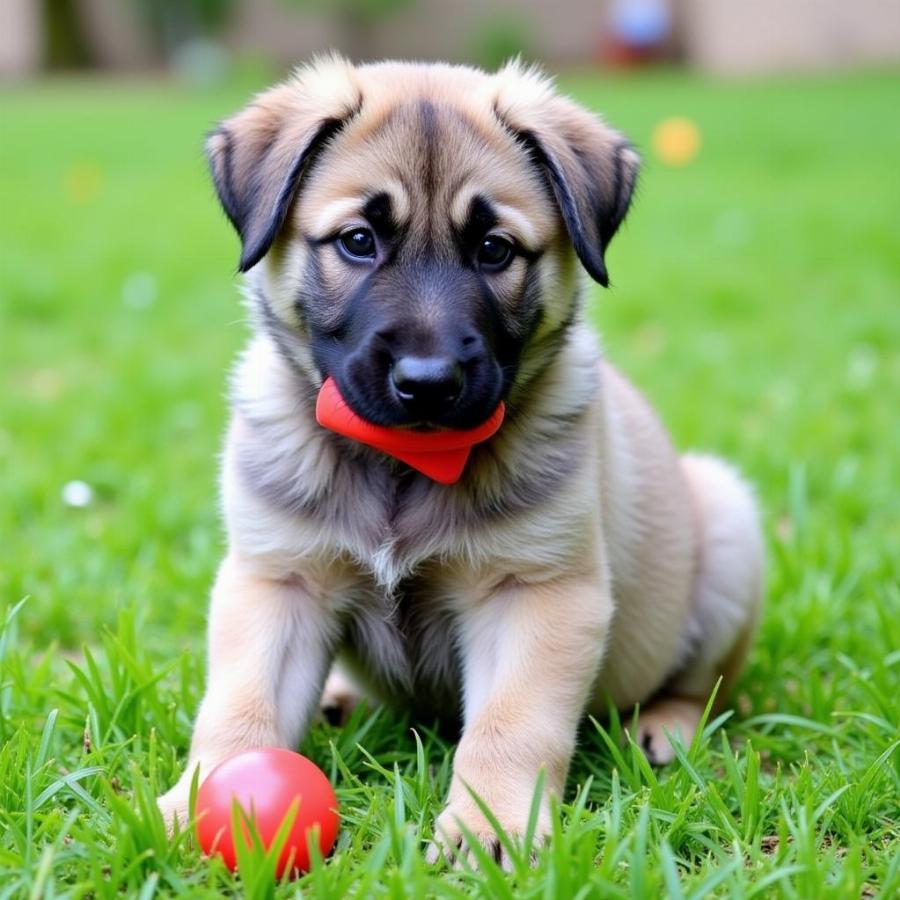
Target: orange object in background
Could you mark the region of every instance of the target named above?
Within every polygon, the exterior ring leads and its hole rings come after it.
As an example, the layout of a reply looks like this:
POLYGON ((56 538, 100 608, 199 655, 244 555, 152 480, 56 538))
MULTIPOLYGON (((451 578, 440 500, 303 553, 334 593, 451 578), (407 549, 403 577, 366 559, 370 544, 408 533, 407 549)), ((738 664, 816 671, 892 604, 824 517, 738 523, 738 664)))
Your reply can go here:
POLYGON ((670 117, 659 123, 653 131, 652 140, 653 151, 660 160, 670 166, 684 166, 691 162, 697 155, 702 145, 702 139, 700 131, 696 124, 690 119, 685 117, 670 117))

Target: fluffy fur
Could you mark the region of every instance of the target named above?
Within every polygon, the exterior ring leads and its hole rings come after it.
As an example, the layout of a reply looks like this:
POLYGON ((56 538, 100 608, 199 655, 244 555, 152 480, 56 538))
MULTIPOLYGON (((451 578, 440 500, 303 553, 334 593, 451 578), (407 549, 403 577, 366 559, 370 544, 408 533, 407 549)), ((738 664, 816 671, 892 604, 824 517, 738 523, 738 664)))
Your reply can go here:
MULTIPOLYGON (((524 831, 537 774, 545 769, 547 793, 562 793, 579 719, 587 709, 602 714, 610 700, 623 710, 642 703, 638 739, 654 763, 673 758, 665 729, 690 737, 716 679, 739 672, 758 612, 762 585, 762 545, 754 499, 735 471, 712 457, 678 457, 646 401, 602 357, 582 318, 580 269, 606 284, 604 251, 629 207, 638 159, 622 136, 555 91, 546 78, 513 64, 492 76, 469 68, 388 63, 357 68, 329 58, 304 69, 221 126, 208 143, 213 173, 225 209, 240 234, 255 335, 235 371, 222 481, 229 548, 213 592, 209 629, 209 677, 184 777, 159 801, 167 816, 185 819, 190 779, 237 751, 259 745, 297 746, 321 701, 332 713, 349 709, 360 696, 462 721, 447 809, 436 821, 431 855, 463 853, 462 824, 501 859, 503 852, 469 792, 478 793, 512 834, 524 831), (381 316, 420 341, 433 341, 468 316, 492 355, 472 410, 490 413, 492 383, 507 401, 508 419, 494 439, 476 448, 460 483, 441 486, 376 452, 325 431, 313 419, 313 401, 324 377, 366 348, 341 349, 362 316, 381 316), (375 194, 390 212, 392 257, 364 274, 340 258, 329 242, 340 229, 368 221, 375 194), (522 253, 499 275, 475 276, 457 249, 478 204, 490 203, 491 225, 513 238, 522 253), (342 667, 324 688, 329 669, 338 656, 342 667), (490 324, 479 318, 489 302, 490 324)), ((369 368, 354 400, 374 415, 393 414, 368 387, 379 375, 369 368)))

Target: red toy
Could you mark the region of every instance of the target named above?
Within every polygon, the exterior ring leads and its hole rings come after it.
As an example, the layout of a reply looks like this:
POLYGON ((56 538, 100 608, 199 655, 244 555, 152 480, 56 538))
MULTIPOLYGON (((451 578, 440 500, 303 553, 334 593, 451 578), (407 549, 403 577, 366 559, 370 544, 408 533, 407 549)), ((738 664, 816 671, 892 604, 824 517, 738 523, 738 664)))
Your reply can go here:
POLYGON ((341 435, 371 446, 400 460, 439 483, 452 484, 459 480, 469 457, 472 446, 488 439, 496 433, 503 421, 505 408, 501 401, 488 420, 475 428, 464 430, 447 429, 430 432, 419 432, 408 429, 379 426, 362 419, 346 403, 333 379, 329 377, 324 383, 317 398, 316 415, 319 425, 341 435))
POLYGON ((279 879, 290 864, 292 871, 308 871, 310 863, 306 834, 314 828, 318 829, 318 847, 323 856, 329 853, 335 842, 339 821, 337 800, 333 789, 324 773, 311 761, 298 753, 278 748, 262 748, 237 754, 216 767, 200 786, 197 797, 197 835, 202 850, 208 855, 219 854, 232 872, 237 865, 232 826, 232 802, 236 799, 246 814, 254 820, 260 837, 267 849, 271 845, 292 803, 299 798, 299 808, 279 859, 276 872, 279 879))

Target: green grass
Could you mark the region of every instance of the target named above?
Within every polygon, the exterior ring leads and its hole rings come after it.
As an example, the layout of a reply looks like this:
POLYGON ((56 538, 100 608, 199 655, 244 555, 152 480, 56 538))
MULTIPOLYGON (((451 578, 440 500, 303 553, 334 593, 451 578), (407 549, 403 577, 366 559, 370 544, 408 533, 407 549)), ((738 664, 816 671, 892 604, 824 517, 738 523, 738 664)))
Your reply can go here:
MULTIPOLYGON (((477 873, 426 868, 421 849, 447 784, 451 748, 422 724, 386 712, 358 716, 344 731, 318 725, 303 748, 332 775, 342 804, 343 826, 335 855, 299 883, 274 892, 312 896, 653 897, 853 897, 900 892, 900 587, 900 427, 900 116, 900 74, 887 72, 803 80, 713 84, 675 73, 625 80, 573 74, 565 85, 633 136, 648 158, 638 201, 609 258, 615 289, 591 299, 609 354, 651 396, 681 447, 714 448, 735 460, 758 486, 765 510, 770 559, 769 597, 761 632, 736 695, 737 714, 656 773, 620 738, 620 724, 586 725, 550 845, 508 879, 489 864, 477 873), (694 117, 705 136, 701 155, 685 169, 666 168, 649 151, 653 124, 674 113, 694 117)), ((263 859, 246 864, 243 884, 182 839, 169 843, 152 801, 182 765, 203 678, 203 629, 207 592, 222 546, 216 507, 216 457, 225 420, 225 370, 246 335, 233 276, 238 249, 205 176, 200 137, 212 121, 243 103, 244 87, 192 93, 163 85, 83 83, 36 86, 0 94, 0 623, 0 897, 272 894, 263 859), (65 506, 60 491, 73 479, 91 484, 95 499, 86 509, 65 506)))

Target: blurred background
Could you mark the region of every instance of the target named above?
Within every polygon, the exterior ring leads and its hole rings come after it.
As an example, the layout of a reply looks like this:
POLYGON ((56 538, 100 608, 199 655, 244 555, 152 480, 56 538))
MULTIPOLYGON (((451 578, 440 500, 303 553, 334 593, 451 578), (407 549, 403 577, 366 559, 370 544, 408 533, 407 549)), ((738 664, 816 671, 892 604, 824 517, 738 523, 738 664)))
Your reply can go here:
POLYGON ((217 456, 227 414, 225 374, 247 335, 236 276, 238 242, 218 206, 206 170, 202 137, 213 124, 314 53, 335 48, 358 60, 388 56, 464 61, 491 67, 518 53, 556 75, 561 88, 629 134, 645 159, 634 210, 609 251, 613 290, 592 289, 590 311, 609 354, 651 398, 680 445, 724 452, 760 487, 771 546, 773 596, 756 672, 781 678, 814 642, 826 646, 835 616, 855 623, 840 651, 860 658, 880 638, 888 605, 899 622, 900 427, 900 1, 890 0, 331 0, 0 0, 0 606, 31 597, 19 618, 34 640, 76 646, 130 604, 147 620, 141 637, 171 657, 173 641, 199 651, 208 587, 222 548, 216 502, 217 456), (884 602, 857 605, 861 594, 884 602))
POLYGON ((900 7, 895 0, 622 0, 520 0, 516 2, 473 0, 142 0, 3 0, 0 22, 0 71, 8 77, 27 77, 46 70, 98 69, 129 72, 168 69, 205 81, 220 77, 233 59, 255 56, 286 67, 324 48, 335 47, 355 59, 382 57, 440 58, 492 66, 517 53, 556 64, 595 64, 634 65, 664 58, 709 72, 734 74, 837 67, 896 61, 900 52, 900 7))

